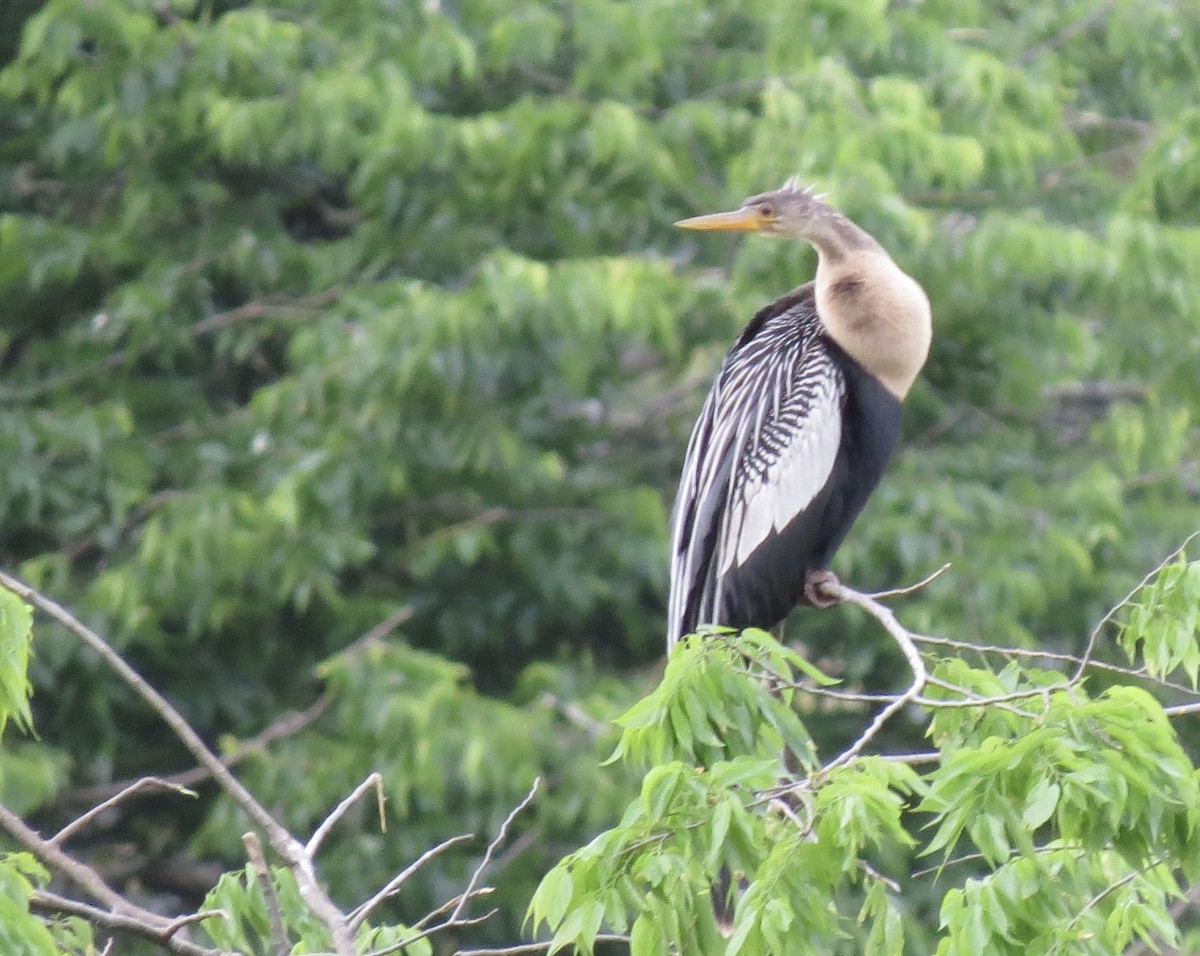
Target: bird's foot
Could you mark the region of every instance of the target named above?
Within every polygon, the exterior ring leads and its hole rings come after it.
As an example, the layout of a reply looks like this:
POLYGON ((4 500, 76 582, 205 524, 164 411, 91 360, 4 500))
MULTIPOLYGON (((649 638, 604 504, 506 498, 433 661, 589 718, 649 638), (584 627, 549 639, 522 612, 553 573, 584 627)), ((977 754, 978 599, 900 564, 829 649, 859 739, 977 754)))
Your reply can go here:
POLYGON ((836 594, 835 589, 841 585, 838 577, 830 570, 815 570, 807 572, 804 588, 804 595, 807 602, 812 606, 819 609, 826 609, 841 603, 841 597, 836 594))

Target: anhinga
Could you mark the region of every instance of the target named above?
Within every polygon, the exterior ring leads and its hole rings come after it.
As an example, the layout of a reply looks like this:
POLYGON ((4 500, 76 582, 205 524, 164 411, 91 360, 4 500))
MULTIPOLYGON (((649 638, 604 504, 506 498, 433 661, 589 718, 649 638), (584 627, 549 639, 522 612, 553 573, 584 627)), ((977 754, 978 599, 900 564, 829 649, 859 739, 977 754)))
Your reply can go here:
POLYGON ((689 229, 755 231, 807 240, 819 254, 815 279, 758 311, 726 356, 691 436, 672 518, 668 647, 702 624, 772 628, 803 600, 820 607, 835 603, 824 589, 834 579, 827 565, 880 478, 900 432, 900 405, 926 359, 931 339, 931 309, 923 288, 900 268, 871 235, 793 181, 776 191, 750 197, 737 210, 681 220, 676 225, 689 229))

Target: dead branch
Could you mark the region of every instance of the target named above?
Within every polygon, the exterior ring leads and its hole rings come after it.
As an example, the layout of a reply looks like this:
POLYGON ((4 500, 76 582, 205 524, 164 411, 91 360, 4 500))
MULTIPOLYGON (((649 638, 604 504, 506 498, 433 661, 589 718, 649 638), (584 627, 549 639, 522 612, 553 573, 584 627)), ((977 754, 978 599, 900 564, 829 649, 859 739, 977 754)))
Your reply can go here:
MULTIPOLYGON (((331 694, 323 693, 305 710, 285 713, 257 735, 239 743, 231 753, 220 758, 221 763, 229 769, 255 754, 260 753, 271 743, 293 735, 311 724, 325 712, 332 700, 331 694)), ((128 779, 74 790, 59 800, 60 804, 77 804, 109 799, 113 796, 132 790, 141 780, 128 779)), ((200 766, 186 771, 157 778, 167 788, 186 790, 209 779, 212 775, 206 767, 200 766)), ((144 788, 128 793, 129 797, 143 796, 152 788, 144 788)))
POLYGON ((466 890, 451 916, 450 923, 454 923, 460 919, 483 872, 486 868, 498 846, 502 844, 506 838, 510 827, 516 817, 531 804, 537 794, 540 783, 540 777, 534 779, 529 791, 522 801, 513 808, 503 822, 495 838, 488 844, 483 858, 470 877, 466 890))
MULTIPOLYGON (((398 891, 405 881, 429 861, 454 845, 474 838, 474 834, 460 834, 444 841, 428 850, 391 880, 369 900, 351 912, 349 924, 352 931, 356 931, 379 905, 398 891)), ((458 897, 451 904, 456 905, 458 897)))
POLYGON ((179 795, 194 798, 197 794, 183 786, 158 777, 145 777, 126 787, 111 797, 100 803, 63 827, 49 842, 57 845, 62 843, 108 809, 144 790, 169 790, 179 795))
MULTIPOLYGON (((160 917, 153 923, 136 916, 107 910, 71 899, 46 890, 35 890, 30 897, 30 908, 48 916, 69 915, 78 916, 95 926, 145 939, 179 956, 231 956, 219 950, 201 946, 177 935, 183 924, 178 920, 165 920, 160 917)), ((188 922, 225 915, 218 911, 208 911, 190 918, 188 922)))
MULTIPOLYGON (((332 828, 365 793, 372 788, 376 790, 379 805, 382 811, 384 798, 382 786, 382 775, 377 772, 373 772, 329 814, 313 833, 305 848, 308 855, 315 856, 324 840, 332 828)), ((381 827, 386 830, 386 825, 381 811, 381 827)))
POLYGON ((243 842, 246 848, 248 857, 262 885, 271 928, 271 943, 275 956, 288 956, 290 948, 287 932, 283 920, 281 908, 270 869, 267 863, 261 842, 257 834, 252 831, 243 835, 243 842))

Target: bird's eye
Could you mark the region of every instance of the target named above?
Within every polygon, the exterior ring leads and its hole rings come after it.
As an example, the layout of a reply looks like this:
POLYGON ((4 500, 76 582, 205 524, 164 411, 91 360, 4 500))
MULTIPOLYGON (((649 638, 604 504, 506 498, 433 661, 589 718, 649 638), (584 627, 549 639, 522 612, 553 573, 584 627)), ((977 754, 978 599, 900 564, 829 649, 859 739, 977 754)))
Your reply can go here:
POLYGON ((759 213, 762 218, 769 218, 774 216, 774 208, 769 204, 763 204, 759 206, 759 213))

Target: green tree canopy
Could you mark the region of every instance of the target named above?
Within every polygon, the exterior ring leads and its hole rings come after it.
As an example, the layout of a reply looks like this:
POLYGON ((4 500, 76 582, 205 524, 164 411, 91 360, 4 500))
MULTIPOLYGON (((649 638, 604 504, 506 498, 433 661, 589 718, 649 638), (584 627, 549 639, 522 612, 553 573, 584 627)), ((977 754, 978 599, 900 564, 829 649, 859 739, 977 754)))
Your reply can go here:
MULTIPOLYGON (((539 774, 546 782, 499 877, 501 918, 479 928, 480 939, 515 939, 535 883, 557 859, 618 820, 642 770, 599 766, 620 735, 608 722, 656 683, 665 596, 665 523, 688 430, 723 351, 757 307, 812 275, 810 250, 769 240, 725 242, 675 232, 674 219, 717 209, 799 173, 875 235, 928 290, 936 320, 932 357, 908 404, 904 447, 834 565, 857 588, 904 586, 949 561, 953 569, 904 604, 908 627, 974 642, 1079 653, 1102 615, 1197 526, 1200 303, 1200 8, 1168 0, 1023 3, 710 0, 414 1, 18 0, 0 8, 0 562, 105 633, 211 742, 247 739, 325 694, 315 720, 241 765, 243 776, 300 831, 314 824, 372 769, 382 772, 396 819, 384 835, 365 811, 331 837, 323 870, 343 901, 362 898, 431 845, 464 829, 492 834, 539 774)), ((2 801, 49 824, 70 818, 114 781, 191 766, 147 708, 59 628, 37 629, 30 668, 34 738, 10 731, 0 761, 2 801)), ((136 883, 182 859, 188 874, 243 865, 241 812, 207 786, 196 804, 154 795, 155 816, 124 812, 95 840, 138 848, 112 879, 136 883)), ((904 658, 887 639, 837 611, 798 613, 788 634, 805 656, 855 690, 892 692, 904 658)), ((410 922, 446 898, 483 850, 471 843, 438 857, 395 908, 410 922)), ((803 719, 818 752, 832 754, 862 733, 863 711, 819 707, 803 719)), ((928 724, 902 717, 874 742, 882 749, 921 750, 928 724)), ((930 940, 938 921, 924 898, 901 918, 930 940)), ((171 904, 196 902, 195 880, 160 878, 171 904)))

